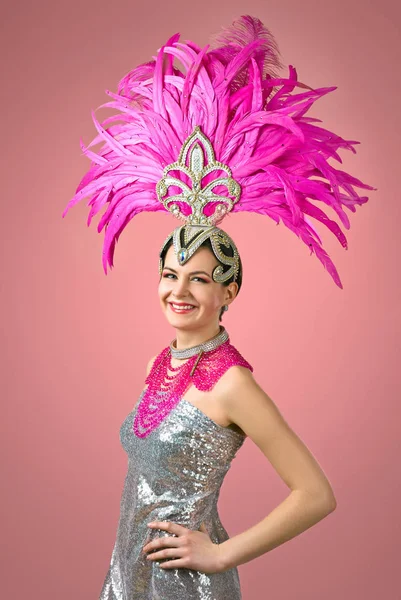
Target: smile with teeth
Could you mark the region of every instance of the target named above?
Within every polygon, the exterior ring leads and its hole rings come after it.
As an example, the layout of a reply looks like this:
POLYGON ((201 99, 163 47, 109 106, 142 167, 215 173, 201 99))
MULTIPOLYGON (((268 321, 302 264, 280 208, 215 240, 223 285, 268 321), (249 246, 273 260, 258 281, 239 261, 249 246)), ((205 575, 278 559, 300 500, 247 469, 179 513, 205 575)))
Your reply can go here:
POLYGON ((192 305, 178 305, 171 302, 169 303, 172 309, 176 312, 188 312, 194 309, 195 307, 192 305))

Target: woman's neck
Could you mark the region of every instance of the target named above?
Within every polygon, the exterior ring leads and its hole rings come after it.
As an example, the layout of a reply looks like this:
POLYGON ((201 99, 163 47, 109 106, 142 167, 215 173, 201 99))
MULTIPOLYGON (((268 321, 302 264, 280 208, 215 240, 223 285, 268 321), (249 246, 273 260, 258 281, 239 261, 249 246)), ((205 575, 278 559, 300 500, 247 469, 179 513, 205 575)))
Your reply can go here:
POLYGON ((197 345, 205 342, 216 336, 220 331, 220 325, 211 324, 201 329, 193 330, 186 330, 176 329, 176 342, 175 346, 177 350, 182 349, 190 348, 197 345))

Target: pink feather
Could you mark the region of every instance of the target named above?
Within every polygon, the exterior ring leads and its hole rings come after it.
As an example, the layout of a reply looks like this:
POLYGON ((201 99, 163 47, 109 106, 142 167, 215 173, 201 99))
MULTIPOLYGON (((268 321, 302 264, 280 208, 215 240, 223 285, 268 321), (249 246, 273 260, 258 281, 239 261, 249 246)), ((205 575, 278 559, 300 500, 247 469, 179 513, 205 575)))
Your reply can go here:
POLYGON ((209 138, 218 159, 229 167, 242 189, 240 201, 234 204, 232 212, 250 211, 268 216, 278 224, 280 220, 303 241, 322 263, 338 286, 343 288, 336 268, 324 249, 311 218, 327 227, 346 249, 347 240, 339 224, 323 211, 324 204, 333 209, 345 228, 349 229, 350 223, 344 207, 353 212, 369 198, 358 194, 355 188, 376 189, 330 164, 330 159, 342 162, 338 150, 349 150, 354 153, 357 141, 348 140, 315 124, 321 120, 304 116, 318 99, 335 90, 336 86, 314 89, 299 81, 294 67, 290 64, 288 78, 280 77, 278 71, 282 66, 279 50, 272 34, 259 19, 245 14, 213 38, 210 44, 202 48, 190 41, 180 42, 178 33, 171 36, 159 50, 155 59, 136 67, 120 80, 116 94, 106 90, 112 101, 101 106, 115 109, 119 112, 100 123, 92 110, 92 118, 98 133, 87 147, 81 142, 82 151, 92 162, 61 216, 79 201, 89 197, 88 227, 93 217, 106 207, 98 225, 99 233, 104 229, 103 266, 107 275, 107 265, 112 268, 116 242, 129 221, 140 212, 167 211, 156 195, 156 187, 166 165, 176 161, 182 145, 197 124, 209 138), (180 69, 173 65, 174 58, 182 63, 180 69), (98 152, 88 149, 100 143, 98 152))

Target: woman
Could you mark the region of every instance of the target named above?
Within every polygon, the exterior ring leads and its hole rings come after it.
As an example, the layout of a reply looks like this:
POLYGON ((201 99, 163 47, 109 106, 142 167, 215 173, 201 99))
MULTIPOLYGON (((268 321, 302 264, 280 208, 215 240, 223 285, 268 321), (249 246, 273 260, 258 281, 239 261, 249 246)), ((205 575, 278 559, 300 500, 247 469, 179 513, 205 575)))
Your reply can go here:
MULTIPOLYGON (((132 424, 138 404, 123 423, 121 430, 122 443, 130 458, 127 478, 121 502, 121 515, 114 555, 100 596, 101 600, 120 598, 178 598, 241 598, 237 566, 257 557, 300 533, 334 510, 335 500, 330 484, 314 458, 285 421, 272 401, 258 385, 249 367, 236 364, 225 370, 209 392, 199 391, 191 381, 183 377, 189 386, 176 405, 148 437, 141 439, 132 434, 132 424), (250 529, 230 539, 219 518, 217 504, 220 488, 232 460, 247 436, 256 443, 291 490, 288 498, 265 519, 250 529), (148 524, 151 528, 150 536, 146 537, 148 524)), ((232 303, 240 289, 238 283, 230 280, 224 284, 212 281, 212 272, 219 264, 209 245, 205 242, 184 265, 179 265, 171 243, 162 255, 162 274, 159 286, 161 308, 177 334, 173 347, 179 350, 191 348, 217 337, 220 332, 219 320, 225 307, 232 303), (194 307, 180 313, 177 305, 194 307)), ((147 380, 161 386, 152 370, 156 356, 148 363, 147 380)), ((192 359, 171 358, 173 369, 192 359)), ((224 339, 217 350, 227 343, 224 339)))
POLYGON ((315 90, 298 82, 291 66, 289 79, 273 77, 274 68, 280 65, 275 40, 259 20, 244 15, 215 40, 214 50, 201 49, 191 42, 179 43, 177 33, 158 52, 156 60, 137 67, 122 80, 112 106, 120 109, 123 126, 112 116, 101 125, 93 118, 104 146, 99 153, 83 149, 94 163, 64 212, 87 195, 92 196, 90 220, 106 202, 110 203, 98 227, 106 227, 102 265, 112 267, 115 244, 128 221, 141 211, 167 210, 185 222, 166 237, 159 256, 159 295, 161 307, 177 338, 148 362, 145 385, 136 404, 121 426, 121 442, 130 459, 123 492, 118 533, 99 600, 128 600, 241 599, 237 566, 261 555, 304 531, 333 511, 336 505, 333 490, 319 465, 254 378, 252 366, 230 342, 227 331, 219 323, 224 312, 235 299, 242 284, 242 264, 235 242, 217 225, 227 213, 248 210, 271 216, 278 223, 280 219, 314 251, 339 287, 343 287, 337 272, 308 217, 324 222, 346 248, 346 239, 339 226, 309 199, 329 204, 349 227, 342 205, 352 209, 368 200, 356 193, 354 186, 374 189, 328 164, 327 157, 336 156, 338 147, 351 148, 353 143, 312 124, 304 115, 315 99, 334 88, 315 90), (264 520, 230 539, 218 516, 217 502, 224 477, 247 435, 258 446, 292 492, 264 520), (185 74, 173 65, 173 56, 183 62, 185 74), (297 95, 289 94, 297 86, 309 90, 297 95))

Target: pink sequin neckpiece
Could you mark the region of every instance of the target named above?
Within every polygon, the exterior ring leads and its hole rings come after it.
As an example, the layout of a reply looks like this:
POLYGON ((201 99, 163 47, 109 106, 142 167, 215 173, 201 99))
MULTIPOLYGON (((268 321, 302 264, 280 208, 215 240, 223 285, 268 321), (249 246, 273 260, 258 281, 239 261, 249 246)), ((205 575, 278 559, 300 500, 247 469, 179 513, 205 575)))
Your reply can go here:
POLYGON ((133 425, 133 430, 137 437, 143 438, 150 434, 166 417, 179 402, 192 383, 200 391, 210 391, 219 379, 231 366, 238 365, 246 367, 253 371, 253 367, 242 356, 228 339, 213 350, 205 351, 191 357, 177 367, 173 367, 171 363, 171 351, 169 346, 163 349, 154 361, 150 372, 144 382, 148 385, 138 406, 133 425))

